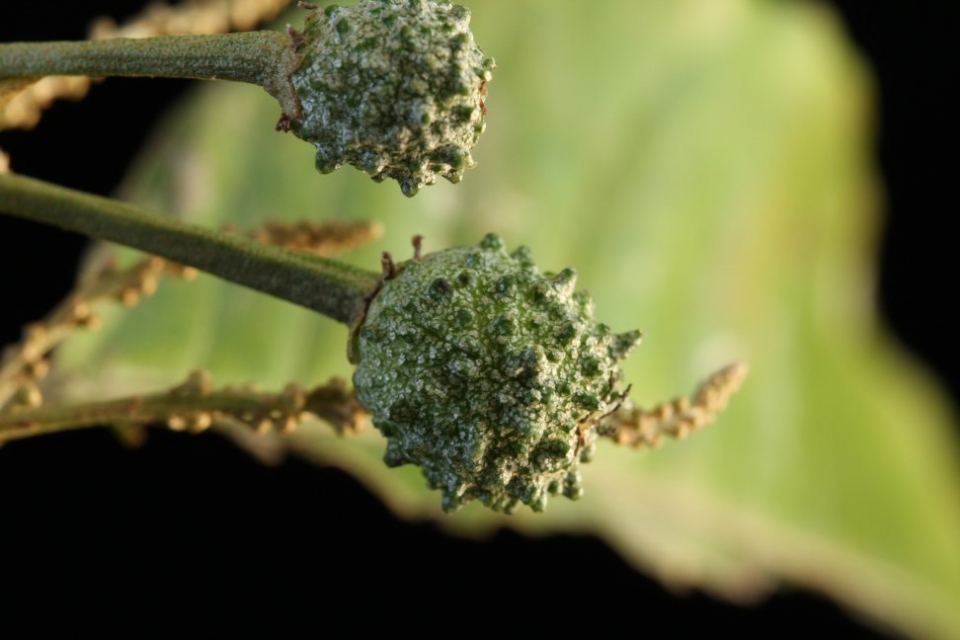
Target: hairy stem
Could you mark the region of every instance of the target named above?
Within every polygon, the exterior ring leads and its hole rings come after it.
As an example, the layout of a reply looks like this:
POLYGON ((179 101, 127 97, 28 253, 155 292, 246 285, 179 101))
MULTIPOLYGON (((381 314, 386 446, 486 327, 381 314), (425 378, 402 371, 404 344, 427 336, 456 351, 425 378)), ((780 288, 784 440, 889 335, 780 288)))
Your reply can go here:
POLYGON ((175 430, 202 431, 217 422, 227 420, 241 423, 258 431, 273 429, 287 432, 308 414, 322 418, 340 433, 356 432, 365 414, 343 382, 336 380, 308 391, 294 384, 288 385, 281 393, 266 393, 250 388, 226 388, 213 391, 209 375, 204 372, 195 372, 185 383, 168 391, 113 400, 69 405, 10 410, 0 414, 0 443, 32 436, 106 425, 119 427, 139 425, 164 424, 175 430))
POLYGON ((356 268, 336 261, 291 250, 265 245, 246 238, 206 229, 127 203, 79 192, 22 176, 0 174, 0 212, 9 214, 105 240, 116 242, 196 268, 222 278, 306 307, 349 325, 359 317, 370 294, 376 289, 380 277, 377 273, 356 268))
POLYGON ((163 274, 190 279, 196 275, 195 269, 174 264, 156 256, 150 256, 123 270, 117 270, 114 265, 108 265, 93 278, 87 278, 43 319, 28 325, 24 328, 22 340, 18 344, 9 345, 0 352, 0 414, 20 395, 25 394, 26 399, 42 399, 35 385, 50 369, 46 359, 47 354, 78 327, 96 328, 100 321, 94 310, 98 304, 108 299, 113 299, 127 306, 133 306, 141 296, 152 294, 156 288, 158 277, 163 274))
POLYGON ((255 32, 211 35, 167 36, 137 39, 125 38, 70 42, 49 42, 0 44, 0 82, 54 75, 151 77, 168 77, 202 79, 222 79, 252 83, 263 87, 281 102, 285 112, 296 113, 297 106, 288 77, 295 61, 288 36, 275 32, 255 32))
POLYGON ((631 446, 635 448, 659 448, 665 436, 680 440, 686 438, 691 432, 714 421, 718 413, 724 410, 731 395, 738 390, 748 372, 747 364, 735 362, 713 373, 701 383, 691 397, 681 397, 648 410, 637 407, 622 407, 605 417, 598 431, 598 435, 609 438, 618 444, 631 446))

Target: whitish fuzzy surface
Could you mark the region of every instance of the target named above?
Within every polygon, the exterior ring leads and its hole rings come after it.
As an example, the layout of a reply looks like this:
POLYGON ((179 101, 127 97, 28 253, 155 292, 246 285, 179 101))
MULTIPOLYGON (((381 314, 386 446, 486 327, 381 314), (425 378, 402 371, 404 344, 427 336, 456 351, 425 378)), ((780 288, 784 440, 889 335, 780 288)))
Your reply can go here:
POLYGON ((291 121, 291 130, 316 146, 316 169, 325 174, 347 163, 367 172, 375 180, 396 179, 405 195, 412 196, 423 186, 434 183, 438 175, 456 183, 474 162, 470 151, 484 129, 483 97, 495 63, 476 44, 469 29, 470 11, 461 6, 424 0, 362 0, 353 7, 330 6, 313 12, 307 20, 303 41, 296 52, 303 57, 291 79, 302 106, 301 116, 291 121))
POLYGON ((618 400, 619 362, 639 339, 638 331, 616 335, 605 325, 594 322, 589 297, 574 292, 575 274, 570 268, 555 274, 540 274, 524 247, 508 256, 500 237, 489 235, 475 247, 449 249, 404 264, 396 277, 385 282, 354 338, 358 362, 354 380, 359 400, 372 413, 375 424, 388 439, 385 460, 391 467, 411 462, 421 467, 430 487, 442 489, 444 509, 451 510, 474 498, 497 510, 511 511, 520 502, 542 511, 550 494, 578 498, 581 492, 578 463, 589 458, 595 438, 595 420, 618 400))

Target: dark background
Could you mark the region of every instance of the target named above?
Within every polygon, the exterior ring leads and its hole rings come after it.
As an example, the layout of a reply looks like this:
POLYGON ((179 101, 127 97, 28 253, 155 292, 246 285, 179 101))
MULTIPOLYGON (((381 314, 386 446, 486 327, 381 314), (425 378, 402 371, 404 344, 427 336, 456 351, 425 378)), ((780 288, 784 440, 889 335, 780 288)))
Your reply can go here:
MULTIPOLYGON (((673 636, 706 629, 758 637, 790 630, 801 633, 835 632, 848 637, 879 637, 825 600, 802 592, 783 592, 758 609, 740 609, 697 594, 677 598, 626 567, 612 551, 595 539, 561 536, 533 542, 506 531, 487 544, 451 539, 438 534, 432 526, 400 524, 348 476, 293 460, 277 468, 263 467, 218 436, 184 436, 156 430, 145 448, 123 450, 107 432, 91 431, 15 443, 0 450, 0 584, 19 595, 0 600, 0 615, 38 611, 30 619, 34 631, 65 621, 79 629, 119 627, 138 636, 180 631, 195 613, 194 629, 300 628, 321 633, 327 628, 461 631, 475 619, 492 629, 513 627, 509 617, 515 611, 542 632, 662 629, 673 636)), ((880 104, 878 162, 886 183, 886 226, 882 240, 880 294, 883 316, 902 340, 944 378, 956 398, 960 378, 952 334, 960 315, 947 301, 956 288, 954 235, 949 217, 956 162, 945 161, 957 147, 957 103, 947 90, 956 80, 957 42, 948 1, 836 0, 850 30, 877 72, 880 104)), ((18 172, 104 195, 109 194, 156 117, 188 86, 180 81, 111 80, 79 103, 60 102, 33 132, 0 132, 0 147, 11 153, 18 172)), ((4 288, 0 314, 0 345, 16 340, 23 318, 39 318, 69 290, 82 238, 0 216, 0 270, 4 288)), ((140 2, 99 0, 83 2, 6 2, 0 12, 0 41, 83 38, 89 17, 106 14, 121 20, 137 11, 140 2)))

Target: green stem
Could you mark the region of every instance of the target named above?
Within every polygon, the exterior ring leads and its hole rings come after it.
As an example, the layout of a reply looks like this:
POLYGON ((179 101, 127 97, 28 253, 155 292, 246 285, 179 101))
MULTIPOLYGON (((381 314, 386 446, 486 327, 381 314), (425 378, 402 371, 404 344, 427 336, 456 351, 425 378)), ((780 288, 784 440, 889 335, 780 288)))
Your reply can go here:
POLYGON ((292 89, 288 78, 295 62, 289 38, 281 33, 261 31, 243 33, 185 36, 167 36, 138 39, 123 38, 70 42, 52 42, 0 44, 0 81, 49 75, 160 77, 233 80, 260 85, 279 100, 287 113, 296 112, 296 103, 291 103, 292 89))
POLYGON ((349 325, 361 316, 367 299, 379 284, 379 274, 349 266, 336 261, 264 244, 238 236, 206 229, 126 203, 72 190, 18 175, 4 174, 0 176, 0 212, 55 226, 97 238, 119 243, 193 267, 225 279, 306 307, 349 325))

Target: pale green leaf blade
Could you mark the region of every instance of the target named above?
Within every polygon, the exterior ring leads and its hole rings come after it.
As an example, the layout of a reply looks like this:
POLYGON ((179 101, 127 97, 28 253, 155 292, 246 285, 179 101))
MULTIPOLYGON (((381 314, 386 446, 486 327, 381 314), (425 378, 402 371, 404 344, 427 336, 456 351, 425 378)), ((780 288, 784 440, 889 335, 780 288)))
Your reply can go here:
MULTIPOLYGON (((311 147, 271 131, 277 106, 247 86, 206 89, 176 118, 132 176, 125 193, 142 203, 214 224, 254 225, 268 218, 341 217, 381 219, 389 233, 349 259, 375 270, 382 249, 403 256, 414 233, 424 233, 428 250, 474 242, 486 231, 500 232, 511 245, 528 244, 544 270, 574 266, 596 301, 597 317, 619 331, 642 327, 648 338, 624 366, 636 401, 649 405, 690 389, 700 376, 736 357, 750 362, 751 376, 720 420, 686 442, 644 454, 605 446, 584 470, 586 495, 578 504, 556 499, 545 514, 507 518, 473 507, 447 518, 415 469, 388 470, 380 461, 384 445, 374 430, 351 440, 335 439, 322 425, 309 425, 287 442, 303 455, 350 470, 407 517, 437 517, 449 530, 475 535, 506 524, 533 533, 572 530, 602 535, 633 563, 675 585, 700 585, 731 598, 752 599, 783 580, 824 591, 860 611, 913 635, 945 638, 960 634, 960 477, 949 409, 935 383, 894 345, 877 324, 872 296, 878 197, 869 154, 870 82, 831 12, 817 4, 737 0, 588 4, 490 1, 473 8, 476 40, 499 61, 488 99, 488 130, 473 153, 480 164, 459 185, 437 184, 410 200, 348 168, 323 178, 313 172, 311 147)), ((208 278, 191 284, 171 283, 137 309, 109 319, 100 335, 77 336, 61 355, 60 364, 103 394, 173 383, 197 365, 210 369, 220 382, 314 383, 351 372, 344 355, 346 330, 307 312, 208 278)))

